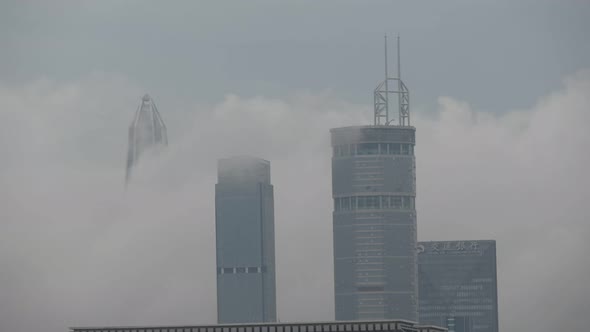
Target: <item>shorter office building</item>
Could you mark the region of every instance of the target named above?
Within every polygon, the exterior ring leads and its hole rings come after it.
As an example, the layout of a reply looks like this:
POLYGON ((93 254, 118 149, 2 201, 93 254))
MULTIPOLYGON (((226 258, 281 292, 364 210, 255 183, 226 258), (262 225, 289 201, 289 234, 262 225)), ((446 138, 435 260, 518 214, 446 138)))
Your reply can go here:
POLYGON ((498 332, 498 312, 496 258, 496 244, 494 240, 441 241, 419 242, 418 247, 418 276, 419 294, 418 298, 419 318, 420 322, 446 327, 451 332, 498 332))
POLYGON ((190 326, 175 326, 111 327, 76 327, 70 328, 70 332, 446 332, 447 329, 435 326, 425 325, 419 325, 411 321, 399 320, 385 320, 381 321, 355 321, 323 322, 283 323, 230 324, 190 326))
POLYGON ((218 182, 215 187, 215 207, 218 323, 225 324, 272 322, 276 321, 275 244, 274 239, 274 198, 270 172, 270 162, 259 158, 244 156, 237 156, 218 160, 218 182))

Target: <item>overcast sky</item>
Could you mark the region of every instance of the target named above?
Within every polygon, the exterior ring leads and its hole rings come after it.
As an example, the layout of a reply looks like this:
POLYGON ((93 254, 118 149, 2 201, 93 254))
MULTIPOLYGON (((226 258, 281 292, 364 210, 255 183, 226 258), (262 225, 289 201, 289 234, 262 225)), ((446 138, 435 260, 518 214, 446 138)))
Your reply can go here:
POLYGON ((497 239, 501 331, 582 331, 589 314, 588 259, 590 228, 588 224, 590 124, 590 1, 443 1, 400 3, 389 1, 226 1, 157 3, 146 1, 4 1, 0 3, 0 222, 0 332, 61 331, 72 325, 202 324, 215 322, 214 197, 217 158, 246 153, 270 160, 275 194, 278 313, 281 321, 332 320, 334 316, 329 128, 371 123, 372 90, 383 75, 382 34, 402 34, 402 75, 411 92, 412 120, 417 129, 418 236, 420 240, 497 239), (125 193, 123 186, 128 127, 142 95, 147 92, 153 97, 168 128, 170 146, 160 157, 146 158, 137 170, 136 184, 125 193))

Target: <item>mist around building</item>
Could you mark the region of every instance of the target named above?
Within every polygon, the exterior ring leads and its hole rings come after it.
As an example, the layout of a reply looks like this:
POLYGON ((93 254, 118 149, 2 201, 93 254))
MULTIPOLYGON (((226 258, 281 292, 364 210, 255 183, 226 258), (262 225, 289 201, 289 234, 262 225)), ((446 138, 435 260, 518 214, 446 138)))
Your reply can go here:
MULTIPOLYGON (((411 126, 409 89, 401 78, 400 41, 397 37, 397 77, 390 77, 388 70, 387 37, 385 37, 385 79, 374 90, 374 124, 331 128, 332 166, 334 294, 335 322, 327 325, 309 325, 310 332, 326 328, 330 331, 407 331, 498 332, 498 310, 495 241, 470 240, 418 242, 417 226, 416 157, 416 128, 411 126)), ((216 281, 218 326, 180 326, 155 329, 169 331, 197 331, 236 329, 240 331, 305 331, 308 323, 277 324, 274 188, 271 179, 271 161, 245 154, 220 158, 217 163, 218 178, 215 187, 216 281)), ((168 145, 167 129, 154 101, 147 93, 142 98, 129 129, 128 152, 125 186, 133 186, 133 171, 142 161, 142 155, 149 154, 153 158, 168 145)), ((73 331, 97 330, 96 328, 72 328, 73 331)), ((152 329, 148 327, 137 328, 142 331, 152 329)), ((107 331, 119 329, 111 326, 107 331)))
POLYGON ((3 1, 0 5, 0 154, 0 332, 62 332, 73 326, 95 331, 288 332, 435 330, 462 331, 492 329, 523 332, 587 330, 590 235, 588 216, 590 145, 590 50, 588 40, 590 2, 554 0, 466 2, 316 1, 250 1, 246 2, 60 1, 3 1), (385 82, 383 32, 401 33, 401 72, 398 76, 396 36, 389 35, 389 79, 385 82))

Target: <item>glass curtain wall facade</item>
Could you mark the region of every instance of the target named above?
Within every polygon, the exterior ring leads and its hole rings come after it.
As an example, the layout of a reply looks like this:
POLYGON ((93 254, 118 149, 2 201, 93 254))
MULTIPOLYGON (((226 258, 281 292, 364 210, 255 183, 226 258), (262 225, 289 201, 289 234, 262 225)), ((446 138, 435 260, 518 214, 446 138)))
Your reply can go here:
POLYGON ((274 322, 276 318, 274 215, 273 187, 270 180, 270 165, 268 161, 252 157, 234 157, 218 160, 218 182, 216 186, 216 246, 218 323, 243 323, 274 322))
POLYGON ((332 166, 332 188, 334 203, 333 222, 335 298, 336 320, 394 319, 417 321, 417 294, 416 247, 417 243, 415 199, 416 195, 414 146, 415 142, 415 128, 398 126, 357 126, 331 129, 331 139, 333 151, 332 166))
POLYGON ((496 243, 492 240, 470 241, 442 241, 420 242, 418 248, 419 294, 419 312, 420 322, 446 327, 451 331, 458 332, 498 332, 497 282, 496 271, 496 243))

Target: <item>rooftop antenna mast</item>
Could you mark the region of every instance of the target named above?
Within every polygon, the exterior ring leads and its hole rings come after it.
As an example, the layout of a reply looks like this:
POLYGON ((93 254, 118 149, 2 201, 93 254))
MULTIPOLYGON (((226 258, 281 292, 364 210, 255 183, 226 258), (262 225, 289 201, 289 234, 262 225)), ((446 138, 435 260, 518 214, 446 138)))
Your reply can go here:
MULTIPOLYGON (((387 36, 385 33, 384 38, 384 52, 385 74, 384 80, 385 84, 385 92, 389 91, 388 86, 389 77, 388 68, 387 44, 387 36)), ((390 122, 389 117, 389 93, 385 93, 385 123, 387 124, 390 122)), ((377 123, 374 124, 377 125, 377 123)))
POLYGON ((397 40, 397 78, 393 78, 389 77, 388 68, 387 41, 387 35, 384 35, 385 73, 384 81, 377 86, 374 91, 374 125, 383 125, 390 126, 394 120, 389 118, 389 94, 397 94, 398 100, 398 113, 399 111, 398 122, 398 126, 410 126, 409 99, 409 91, 401 79, 401 72, 400 39, 398 35, 397 40), (397 81, 397 88, 394 90, 389 90, 389 81, 397 81))

